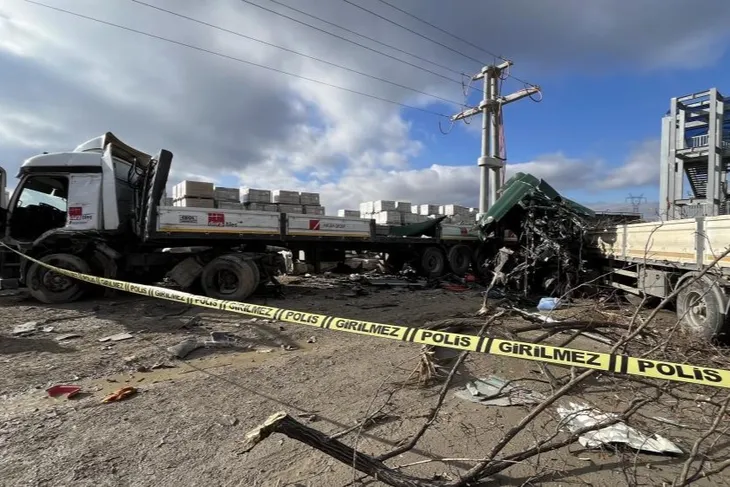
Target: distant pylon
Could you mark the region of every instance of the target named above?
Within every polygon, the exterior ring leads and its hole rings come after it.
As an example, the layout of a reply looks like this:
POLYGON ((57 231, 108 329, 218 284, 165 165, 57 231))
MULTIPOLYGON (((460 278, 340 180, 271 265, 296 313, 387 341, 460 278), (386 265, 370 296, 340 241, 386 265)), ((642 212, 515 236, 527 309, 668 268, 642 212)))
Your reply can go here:
POLYGON ((632 209, 633 213, 640 213, 640 207, 641 203, 646 203, 647 201, 643 194, 635 196, 630 193, 626 200, 632 204, 632 209))

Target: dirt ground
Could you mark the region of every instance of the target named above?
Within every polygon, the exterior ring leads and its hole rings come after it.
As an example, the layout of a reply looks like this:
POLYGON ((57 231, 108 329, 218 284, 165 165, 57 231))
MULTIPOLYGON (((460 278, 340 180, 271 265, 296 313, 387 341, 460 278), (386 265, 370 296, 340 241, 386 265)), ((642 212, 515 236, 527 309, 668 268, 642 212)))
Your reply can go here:
MULTIPOLYGON (((282 411, 329 435, 347 430, 378 410, 382 420, 376 426, 355 430, 339 439, 367 453, 378 454, 390 450, 417 431, 435 401, 440 386, 402 385, 417 365, 420 346, 261 320, 128 295, 57 306, 42 305, 19 293, 0 296, 0 405, 0 485, 153 486, 344 486, 361 476, 351 468, 284 436, 274 435, 248 453, 240 454, 245 434, 275 412, 282 411), (225 331, 239 338, 235 348, 201 348, 182 360, 172 359, 166 348, 189 336, 207 337, 211 331, 225 331), (81 394, 71 399, 49 397, 45 390, 56 383, 81 385, 81 394), (102 397, 127 384, 138 388, 138 394, 120 402, 101 404, 102 397), (47 328, 26 337, 13 336, 13 327, 32 320, 47 328), (100 342, 101 338, 123 331, 133 334, 128 340, 100 342), (66 333, 79 335, 60 340, 66 333)), ((483 457, 505 432, 530 411, 530 406, 486 407, 453 396, 470 379, 495 375, 549 395, 550 388, 536 363, 471 353, 453 386, 436 421, 413 451, 388 461, 391 467, 420 462, 403 470, 420 477, 454 479, 477 459, 483 457), (444 458, 458 459, 444 463, 431 460, 444 458)), ((369 289, 369 295, 352 297, 346 288, 329 279, 299 279, 287 286, 285 298, 253 298, 251 302, 372 321, 412 325, 459 316, 472 316, 481 304, 480 291, 369 289)), ((623 451, 587 450, 577 443, 514 466, 491 479, 489 485, 670 485, 686 458, 623 451)), ((617 379, 598 377, 555 405, 507 448, 506 453, 528 448, 539 438, 550 436, 557 429, 555 406, 574 400, 587 401, 609 411, 622 411, 637 394, 636 388, 624 388, 617 379)), ((694 404, 648 406, 631 424, 648 433, 659 433, 687 452, 711 420, 694 404)), ((606 351, 606 346, 581 337, 573 347, 606 351)), ((723 485, 730 476, 720 475, 695 485, 723 485)), ((727 440, 716 445, 719 456, 730 457, 727 440)), ((551 368, 556 375, 568 374, 567 369, 551 368)))

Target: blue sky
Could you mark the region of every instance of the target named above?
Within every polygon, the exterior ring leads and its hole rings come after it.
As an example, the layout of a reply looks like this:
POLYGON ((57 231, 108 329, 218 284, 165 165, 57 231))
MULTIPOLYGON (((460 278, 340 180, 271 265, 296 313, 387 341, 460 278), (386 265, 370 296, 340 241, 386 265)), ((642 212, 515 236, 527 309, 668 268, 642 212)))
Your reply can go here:
MULTIPOLYGON (((166 43, 15 0, 0 5, 0 160, 12 176, 23 158, 42 151, 65 150, 109 130, 131 145, 152 153, 164 146, 175 154, 171 184, 183 179, 208 179, 223 185, 320 191, 330 214, 369 199, 400 199, 420 203, 459 203, 475 207, 478 193, 479 117, 467 128, 459 123, 449 135, 441 135, 436 117, 166 43)), ((657 199, 660 122, 671 97, 715 87, 730 93, 730 74, 727 51, 730 1, 696 0, 697 7, 715 13, 707 18, 686 17, 686 3, 680 0, 648 0, 631 4, 602 0, 588 4, 574 0, 506 0, 487 3, 462 0, 458 9, 436 0, 403 0, 398 6, 490 50, 496 50, 514 61, 513 74, 543 87, 542 103, 524 99, 505 107, 508 169, 526 170, 545 179, 568 196, 586 203, 624 204, 629 193, 657 199), (501 22, 484 30, 483 19, 496 16, 501 22)), ((461 88, 400 62, 338 39, 242 1, 222 0, 213 7, 170 0, 147 0, 152 4, 211 24, 207 26, 125 0, 97 3, 92 0, 48 0, 48 4, 303 76, 442 113, 455 113, 459 108, 273 48, 209 27, 213 24, 448 99, 462 99, 461 88)), ((376 2, 356 1, 429 38, 453 47, 460 55, 337 0, 283 0, 278 4, 265 0, 251 2, 292 16, 387 53, 393 51, 287 9, 288 5, 470 75, 482 67, 472 60, 492 57, 376 2)), ((509 79, 504 86, 505 93, 522 88, 521 84, 509 79)), ((469 102, 476 104, 481 96, 473 90, 469 102)))

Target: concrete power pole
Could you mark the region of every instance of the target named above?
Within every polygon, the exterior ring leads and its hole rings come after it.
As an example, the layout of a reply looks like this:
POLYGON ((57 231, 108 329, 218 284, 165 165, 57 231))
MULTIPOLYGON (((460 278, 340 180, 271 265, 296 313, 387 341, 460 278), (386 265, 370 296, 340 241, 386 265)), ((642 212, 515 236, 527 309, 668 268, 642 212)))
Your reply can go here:
POLYGON ((478 114, 482 113, 482 129, 481 156, 478 160, 478 165, 480 169, 480 184, 479 213, 481 217, 496 202, 503 178, 505 159, 500 157, 500 134, 502 127, 501 111, 503 106, 513 102, 540 92, 540 87, 532 86, 503 97, 499 92, 502 73, 514 64, 507 60, 500 64, 485 66, 480 72, 472 77, 473 81, 483 80, 484 96, 479 106, 467 109, 451 117, 452 122, 469 118, 478 114))

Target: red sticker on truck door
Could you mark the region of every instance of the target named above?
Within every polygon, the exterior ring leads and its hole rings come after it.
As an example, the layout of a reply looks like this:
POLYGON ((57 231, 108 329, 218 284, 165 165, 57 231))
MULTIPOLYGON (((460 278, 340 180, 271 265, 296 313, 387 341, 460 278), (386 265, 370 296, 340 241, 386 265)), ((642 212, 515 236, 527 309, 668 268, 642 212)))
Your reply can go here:
POLYGON ((309 220, 309 230, 320 230, 320 220, 309 220))
POLYGON ((83 211, 82 207, 69 207, 68 210, 68 215, 70 220, 78 220, 82 219, 83 215, 83 211))

